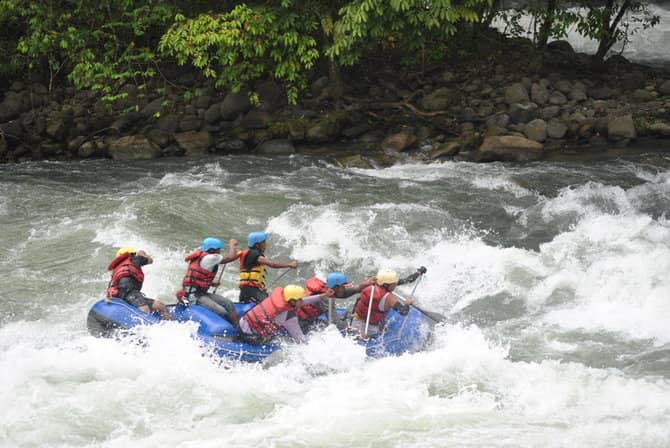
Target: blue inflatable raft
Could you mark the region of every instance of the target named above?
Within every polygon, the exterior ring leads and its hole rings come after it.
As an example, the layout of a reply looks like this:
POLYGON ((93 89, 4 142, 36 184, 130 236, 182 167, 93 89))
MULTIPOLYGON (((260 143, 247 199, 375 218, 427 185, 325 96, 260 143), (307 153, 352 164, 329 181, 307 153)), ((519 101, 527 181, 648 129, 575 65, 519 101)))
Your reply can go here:
MULTIPOLYGON (((225 358, 250 362, 263 362, 269 355, 281 349, 280 343, 268 343, 260 345, 237 341, 238 331, 225 319, 213 312, 199 305, 191 305, 187 307, 180 305, 172 305, 167 308, 176 321, 185 322, 190 321, 198 323, 197 337, 217 355, 225 358)), ((365 345, 368 356, 378 357, 418 351, 424 348, 430 341, 434 319, 412 307, 407 316, 401 316, 393 310, 389 311, 383 333, 377 337, 361 343, 365 345)), ((101 300, 94 304, 87 317, 87 328, 92 335, 102 337, 110 337, 124 330, 128 330, 141 325, 151 325, 160 322, 160 318, 155 314, 148 314, 120 299, 112 299, 108 302, 101 300)), ((253 307, 253 304, 235 304, 238 314, 242 316, 253 307)), ((345 310, 337 309, 340 316, 344 316, 345 310)), ((322 318, 325 322, 328 318, 323 314, 322 318)))

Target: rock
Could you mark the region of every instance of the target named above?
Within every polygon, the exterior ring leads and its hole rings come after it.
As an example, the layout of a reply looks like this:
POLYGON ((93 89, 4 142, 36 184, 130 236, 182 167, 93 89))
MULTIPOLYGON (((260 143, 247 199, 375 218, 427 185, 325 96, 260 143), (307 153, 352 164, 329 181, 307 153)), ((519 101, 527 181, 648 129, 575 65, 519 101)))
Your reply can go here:
POLYGON ((76 153, 80 146, 84 143, 86 139, 85 137, 80 135, 72 139, 67 142, 67 147, 70 152, 76 153))
POLYGON ((432 92, 423 98, 421 102, 422 108, 427 111, 439 111, 444 110, 448 107, 452 93, 451 89, 444 87, 436 90, 432 92))
POLYGON ((160 97, 155 99, 145 106, 140 112, 141 115, 145 117, 159 117, 166 110, 167 102, 168 100, 164 97, 160 97))
POLYGON ((576 88, 569 92, 568 97, 571 100, 578 102, 587 101, 588 97, 584 90, 576 88))
POLYGON ((449 157, 453 156, 458 153, 461 149, 461 143, 457 140, 453 140, 444 143, 440 145, 430 153, 430 159, 436 159, 442 157, 449 157))
POLYGON ((551 119, 547 124, 546 132, 548 137, 552 139, 560 139, 564 138, 567 132, 567 126, 558 120, 556 119, 551 119))
POLYGON ((664 138, 670 137, 670 124, 662 122, 653 122, 649 127, 649 131, 661 137, 666 137, 664 138))
POLYGON ((221 103, 215 103, 208 108, 205 112, 204 117, 205 122, 210 124, 217 123, 221 118, 221 103))
POLYGON ((210 133, 203 131, 200 132, 192 131, 174 134, 174 138, 178 146, 189 156, 197 156, 206 154, 212 144, 212 139, 210 133))
POLYGON ((287 139, 275 139, 264 142, 257 146, 256 150, 259 154, 272 155, 287 155, 295 153, 295 148, 291 142, 287 139))
POLYGON ((624 75, 621 80, 621 87, 627 90, 643 89, 645 85, 646 80, 646 76, 642 71, 636 70, 631 72, 624 75))
POLYGON ((0 124, 0 135, 9 143, 18 143, 24 139, 24 130, 22 125, 19 120, 13 120, 8 122, 0 124))
POLYGON ((541 84, 533 83, 531 87, 531 95, 530 97, 533 102, 541 106, 545 105, 549 100, 549 92, 547 88, 541 84))
POLYGON ((240 139, 222 140, 217 142, 215 148, 217 151, 221 151, 229 153, 234 152, 239 152, 246 151, 247 147, 247 143, 240 139))
POLYGON ((616 141, 626 139, 635 139, 637 135, 636 134, 635 124, 631 115, 610 117, 607 128, 609 140, 616 141))
POLYGON ((557 40, 547 43, 547 49, 548 51, 564 53, 568 55, 574 53, 574 50, 570 43, 564 40, 557 40))
POLYGON ((260 83, 255 89, 260 99, 259 109, 264 111, 271 112, 277 109, 281 105, 283 97, 283 91, 280 85, 274 81, 271 80, 260 83))
POLYGON ((179 121, 177 129, 181 132, 185 132, 196 131, 200 130, 202 124, 202 120, 193 115, 186 115, 179 121))
POLYGON ((615 92, 607 86, 603 86, 601 87, 593 88, 589 90, 589 96, 595 99, 600 100, 605 100, 611 98, 615 92))
POLYGON ((554 91, 551 95, 549 99, 549 103, 553 105, 563 105, 567 103, 567 99, 563 93, 559 91, 554 91))
POLYGON ((4 137, 4 135, 0 134, 0 157, 3 157, 7 154, 8 150, 8 145, 6 140, 4 137))
POLYGON ((526 123, 530 121, 536 117, 537 106, 533 103, 524 103, 526 104, 515 103, 510 106, 509 115, 513 123, 526 123))
POLYGON ((658 92, 661 94, 666 95, 670 95, 670 80, 665 80, 658 88, 658 92))
POLYGON ((0 105, 0 123, 2 123, 13 119, 19 116, 19 115, 24 109, 24 104, 21 95, 17 93, 9 91, 11 92, 7 92, 6 96, 4 100, 0 105))
POLYGON ((655 93, 648 91, 644 89, 636 89, 631 95, 631 99, 638 102, 645 102, 652 101, 656 99, 656 97, 655 93))
POLYGON ((235 119, 239 115, 245 113, 251 109, 252 105, 249 99, 248 92, 245 90, 235 93, 231 92, 226 96, 221 104, 220 114, 222 119, 227 121, 235 119))
POLYGON ((342 131, 342 135, 346 137, 351 139, 359 136, 370 130, 370 125, 364 122, 361 122, 345 129, 342 131))
POLYGON ((337 136, 339 132, 339 127, 336 123, 329 120, 324 120, 309 128, 306 133, 305 137, 308 142, 315 143, 322 143, 334 140, 337 136))
POLYGON ((486 124, 488 129, 499 128, 505 128, 509 125, 510 121, 510 116, 505 113, 497 113, 487 119, 486 124))
POLYGON ((491 137, 486 137, 475 155, 475 159, 480 162, 501 161, 525 161, 536 160, 542 157, 544 148, 543 144, 522 137, 514 136, 493 136, 491 137))
POLYGON ((337 158, 337 162, 343 167, 350 168, 356 168, 367 169, 374 168, 374 165, 367 159, 364 158, 359 154, 349 156, 337 158))
POLYGON ((381 143, 381 148, 385 151, 391 151, 400 152, 409 148, 416 143, 417 139, 416 135, 410 130, 407 130, 387 136, 381 143))
POLYGON ((57 113, 47 118, 46 134, 55 140, 59 141, 63 139, 69 127, 70 120, 68 115, 61 113, 57 113))
POLYGON ((78 157, 85 158, 100 156, 102 155, 97 145, 92 141, 86 141, 80 146, 78 148, 76 152, 78 157))
POLYGON ((527 137, 531 140, 538 142, 544 142, 547 137, 547 124, 544 120, 540 119, 536 119, 526 124, 524 132, 527 137))
POLYGON ((242 126, 248 129, 263 129, 268 128, 274 119, 273 115, 269 112, 263 110, 253 109, 246 114, 242 120, 242 126))
POLYGON ((561 110, 560 106, 554 105, 553 106, 549 106, 544 108, 540 110, 539 116, 544 120, 548 120, 555 117, 559 115, 561 110))
POLYGON ((302 119, 292 119, 288 121, 288 131, 290 139, 295 142, 303 141, 305 138, 308 130, 311 126, 311 123, 309 121, 302 119))
POLYGON ((310 91, 314 97, 318 97, 321 94, 322 90, 326 88, 329 84, 329 79, 327 76, 323 76, 314 81, 310 87, 310 91))
POLYGON ((154 159, 160 157, 161 153, 160 147, 143 136, 135 135, 137 136, 127 136, 114 140, 109 147, 110 156, 115 160, 145 160, 154 159))
POLYGON ((558 80, 555 84, 555 89, 560 92, 567 95, 568 94, 573 90, 573 87, 569 80, 562 79, 558 80))
POLYGON ((529 96, 525 86, 521 83, 516 83, 512 85, 505 88, 505 93, 504 95, 506 104, 512 105, 516 103, 525 103, 529 102, 529 96))

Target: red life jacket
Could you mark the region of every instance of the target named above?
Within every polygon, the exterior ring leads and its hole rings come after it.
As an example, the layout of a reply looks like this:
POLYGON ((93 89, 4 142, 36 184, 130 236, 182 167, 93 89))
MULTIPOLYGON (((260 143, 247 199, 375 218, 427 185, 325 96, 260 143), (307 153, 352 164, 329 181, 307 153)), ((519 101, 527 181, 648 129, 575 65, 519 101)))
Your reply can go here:
POLYGON ((194 288, 207 291, 215 277, 218 267, 217 265, 213 271, 207 270, 200 265, 200 262, 208 253, 200 249, 197 249, 186 256, 185 261, 189 263, 186 274, 183 280, 182 285, 185 289, 190 288, 194 288))
MULTIPOLYGON (((295 312, 300 320, 311 320, 315 319, 324 312, 323 308, 318 304, 316 305, 301 305, 295 312)), ((314 276, 306 280, 306 296, 309 296, 323 293, 328 289, 325 282, 315 276, 314 276)))
POLYGON ((143 270, 132 263, 131 253, 124 253, 117 257, 109 264, 108 269, 112 271, 112 277, 107 292, 107 297, 110 298, 119 296, 118 284, 121 278, 127 277, 131 277, 139 282, 141 288, 144 278, 143 270))
POLYGON ((252 266, 246 266, 245 263, 248 252, 249 254, 249 249, 247 249, 236 253, 239 260, 239 267, 240 273, 238 287, 250 286, 263 290, 265 290, 265 266, 260 264, 252 266))
POLYGON ((283 291, 284 287, 276 287, 269 296, 246 313, 244 317, 252 330, 257 334, 264 338, 268 338, 275 334, 282 326, 276 324, 274 320, 276 316, 282 312, 294 309, 284 300, 283 291))
POLYGON ((379 310, 379 303, 390 293, 378 285, 371 285, 362 290, 354 307, 354 312, 359 319, 366 320, 371 297, 372 295, 372 309, 370 315, 370 319, 369 323, 373 325, 377 325, 384 321, 386 313, 379 310))

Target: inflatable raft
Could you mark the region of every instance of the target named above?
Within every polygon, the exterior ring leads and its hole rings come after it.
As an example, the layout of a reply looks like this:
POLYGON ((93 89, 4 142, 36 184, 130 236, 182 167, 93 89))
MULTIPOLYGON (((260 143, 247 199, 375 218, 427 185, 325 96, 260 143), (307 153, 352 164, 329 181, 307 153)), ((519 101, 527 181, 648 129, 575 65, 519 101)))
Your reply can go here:
MULTIPOLYGON (((180 305, 167 306, 170 313, 178 322, 194 322, 198 323, 197 337, 216 355, 230 359, 251 362, 262 362, 271 354, 281 349, 281 344, 272 342, 260 345, 237 341, 238 331, 226 320, 215 313, 199 305, 191 305, 187 307, 180 305)), ((430 341, 434 321, 411 307, 407 316, 401 316, 393 310, 389 311, 383 333, 375 338, 358 342, 366 346, 367 356, 378 357, 418 351, 424 348, 430 341)), ((155 314, 148 314, 120 299, 111 299, 108 303, 103 300, 96 302, 88 313, 87 328, 92 335, 100 337, 112 337, 120 331, 128 331, 138 326, 157 324, 162 320, 155 314)), ((242 316, 253 307, 253 304, 235 304, 238 314, 242 316)), ((345 314, 345 309, 337 309, 341 317, 345 314)), ((323 314, 322 319, 327 322, 327 317, 323 314)))

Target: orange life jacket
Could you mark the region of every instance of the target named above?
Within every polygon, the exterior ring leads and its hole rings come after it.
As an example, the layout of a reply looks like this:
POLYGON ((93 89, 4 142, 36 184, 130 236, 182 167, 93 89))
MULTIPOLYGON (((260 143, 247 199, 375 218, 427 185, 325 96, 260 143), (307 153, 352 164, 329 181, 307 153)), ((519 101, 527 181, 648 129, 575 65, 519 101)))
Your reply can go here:
POLYGON ((240 273, 238 286, 240 287, 249 286, 259 288, 257 289, 265 290, 265 266, 259 264, 252 266, 246 266, 245 262, 247 255, 251 249, 247 249, 236 253, 239 260, 239 267, 240 273))
MULTIPOLYGON (((301 305, 295 312, 300 320, 312 320, 324 313, 324 308, 319 304, 314 305, 301 305)), ((328 289, 325 282, 315 276, 314 276, 306 280, 306 296, 309 296, 324 293, 328 289)))
POLYGON ((186 274, 183 280, 182 285, 186 291, 189 288, 194 288, 207 291, 215 277, 218 267, 217 265, 213 271, 207 270, 200 265, 200 262, 208 253, 200 249, 195 250, 185 257, 185 261, 189 263, 186 274))
POLYGON ((362 290, 354 307, 354 312, 357 317, 362 320, 366 320, 370 302, 372 302, 372 309, 370 315, 370 319, 369 323, 373 325, 378 325, 384 321, 386 313, 379 310, 379 303, 390 293, 378 285, 370 285, 362 290))
POLYGON ((117 257, 109 264, 108 269, 112 271, 112 277, 107 292, 107 297, 110 298, 119 296, 118 284, 121 278, 127 277, 131 277, 139 282, 141 288, 144 278, 143 270, 132 263, 131 253, 123 253, 117 257))
POLYGON ((284 299, 283 293, 284 287, 276 287, 269 296, 246 313, 244 317, 252 330, 257 334, 264 338, 268 338, 275 334, 281 327, 274 320, 277 315, 285 311, 288 311, 293 309, 284 299))

